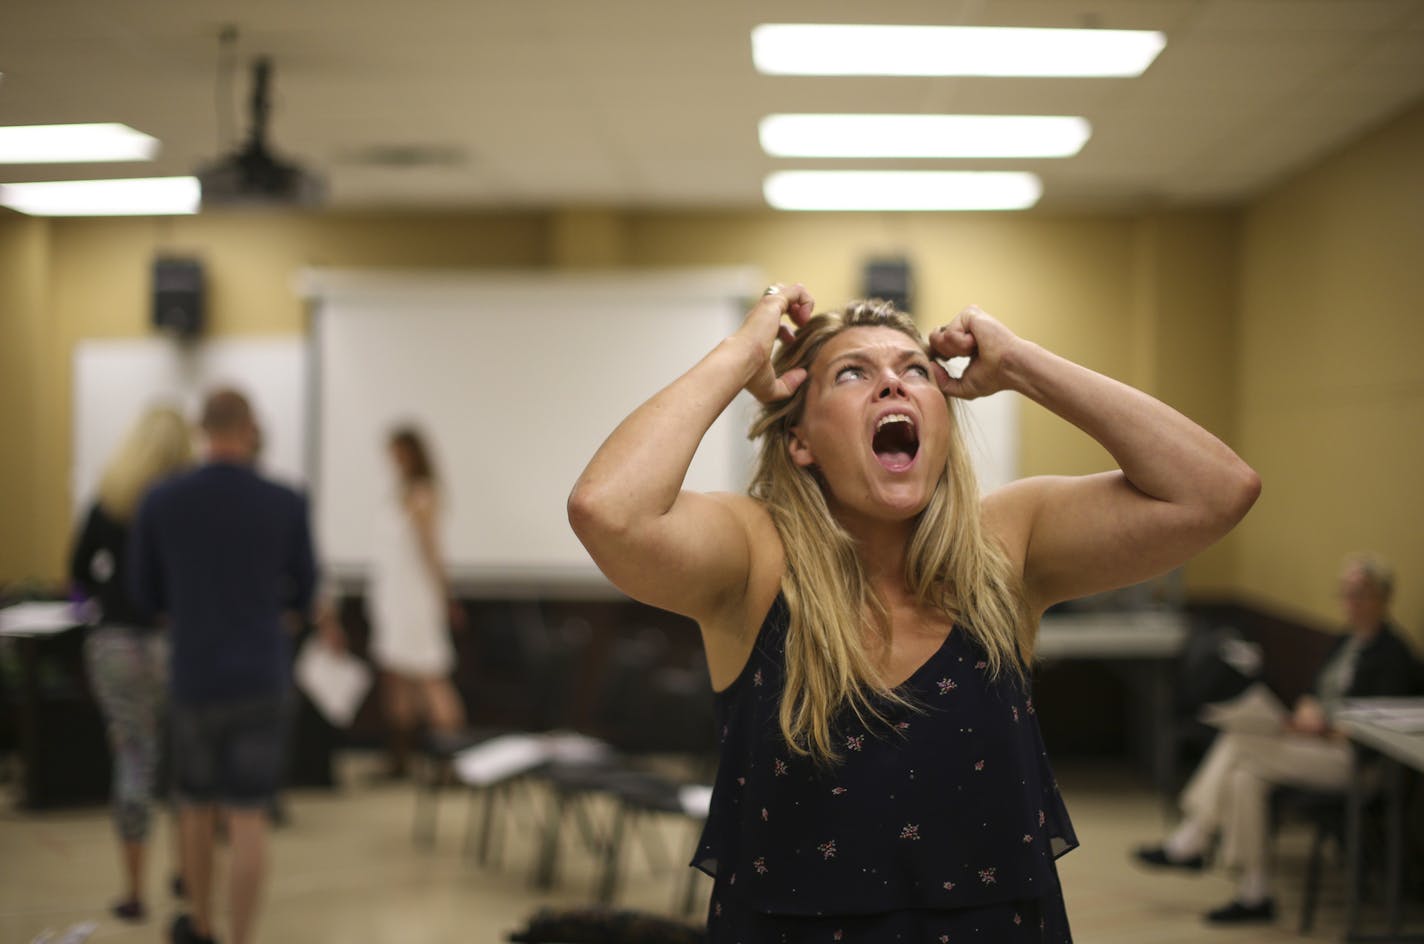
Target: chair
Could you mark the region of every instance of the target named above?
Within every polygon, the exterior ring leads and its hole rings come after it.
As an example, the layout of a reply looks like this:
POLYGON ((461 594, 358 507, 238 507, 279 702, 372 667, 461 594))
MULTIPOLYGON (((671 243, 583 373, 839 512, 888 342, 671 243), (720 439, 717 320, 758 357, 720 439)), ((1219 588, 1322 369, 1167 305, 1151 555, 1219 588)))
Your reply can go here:
MULTIPOLYGON (((606 846, 598 893, 598 902, 611 905, 617 893, 623 838, 630 829, 636 829, 639 821, 670 815, 684 818, 696 827, 705 822, 709 813, 712 787, 699 784, 687 784, 654 775, 638 780, 629 780, 615 786, 612 791, 619 804, 606 846)), ((686 868, 682 889, 675 904, 682 913, 691 913, 694 907, 695 875, 691 868, 686 868)), ((655 867, 666 867, 667 856, 663 848, 652 841, 653 831, 642 830, 644 845, 655 867)))
MULTIPOLYGON (((1327 844, 1334 842, 1338 862, 1343 862, 1346 842, 1347 793, 1340 791, 1316 790, 1302 787, 1277 786, 1271 795, 1271 831, 1274 836, 1286 819, 1301 821, 1311 826, 1313 830, 1311 845, 1307 860, 1299 933, 1305 934, 1312 930, 1327 844)), ((1366 799, 1364 810, 1366 823, 1377 822, 1382 809, 1382 798, 1377 790, 1371 790, 1366 799)))
MULTIPOLYGON (((537 603, 513 603, 504 619, 487 621, 481 626, 479 661, 503 683, 497 692, 484 691, 486 685, 477 686, 477 694, 487 700, 503 700, 503 711, 484 712, 518 722, 518 731, 537 731, 560 727, 568 713, 568 680, 587 647, 589 631, 586 622, 572 618, 554 630, 546 625, 537 603)), ((414 772, 416 785, 415 842, 427 846, 434 841, 439 798, 444 787, 459 785, 471 791, 471 809, 467 820, 466 841, 467 852, 478 838, 480 864, 488 862, 494 833, 493 823, 496 804, 507 795, 516 777, 489 783, 472 783, 453 776, 452 765, 457 755, 515 732, 517 728, 505 724, 476 727, 450 734, 430 733, 421 743, 414 772), (485 807, 477 830, 474 803, 483 798, 485 807)))
MULTIPOLYGON (((659 666, 668 648, 663 631, 647 628, 618 641, 609 657, 602 694, 595 716, 597 726, 619 753, 592 763, 552 763, 537 773, 551 792, 551 806, 545 818, 543 837, 533 879, 536 888, 553 886, 563 823, 572 815, 586 846, 602 861, 597 894, 600 902, 609 903, 615 898, 625 836, 652 813, 690 815, 679 799, 683 782, 652 771, 638 759, 649 755, 680 754, 701 761, 715 753, 714 724, 705 670, 698 667, 659 666), (593 798, 613 800, 612 820, 595 820, 593 798)), ((649 830, 636 830, 651 862, 665 867, 668 857, 649 830)))
POLYGON ((476 728, 452 733, 431 732, 422 742, 413 771, 416 795, 413 835, 416 845, 428 846, 433 844, 437 825, 438 803, 441 791, 451 784, 451 764, 456 754, 489 741, 507 732, 497 728, 476 728))
MULTIPOLYGON (((1177 769, 1192 769, 1208 750, 1219 731, 1199 720, 1203 706, 1230 700, 1241 694, 1260 676, 1260 649, 1247 642, 1237 630, 1229 626, 1208 624, 1196 620, 1191 627, 1178 658, 1174 682, 1174 759, 1177 769), (1184 766, 1180 764, 1184 754, 1190 763, 1184 766), (1250 663, 1253 655, 1257 664, 1250 663)), ((1175 808, 1176 793, 1182 783, 1160 784, 1165 790, 1170 814, 1175 808)))
POLYGON ((1322 791, 1290 786, 1280 786, 1273 791, 1271 797, 1271 812, 1272 834, 1276 834, 1285 819, 1303 820, 1313 826, 1313 834, 1307 862, 1301 909, 1300 930, 1301 935, 1309 933, 1312 928, 1318 897, 1321 874, 1326 844, 1333 839, 1338 853, 1343 853, 1345 841, 1346 796, 1343 792, 1322 791))
MULTIPOLYGON (((658 668, 645 682, 641 710, 642 719, 637 736, 627 747, 648 754, 673 754, 684 758, 694 778, 710 780, 715 770, 716 748, 714 715, 705 666, 699 653, 690 666, 658 668)), ((618 803, 605 850, 598 900, 609 905, 616 896, 624 836, 633 829, 640 838, 652 867, 666 869, 669 857, 652 830, 637 827, 668 815, 684 818, 697 827, 706 820, 711 791, 708 787, 679 778, 650 774, 614 782, 608 790, 618 803)), ((688 868, 679 905, 683 912, 691 911, 694 875, 688 868)))
POLYGON ((574 818, 586 847, 596 851, 606 844, 607 838, 601 834, 588 812, 586 801, 593 796, 610 792, 620 780, 640 775, 628 767, 626 761, 613 755, 581 761, 562 761, 549 764, 538 770, 538 776, 550 791, 550 801, 544 817, 540 847, 531 880, 535 888, 550 889, 556 884, 558 855, 564 823, 570 816, 574 818))

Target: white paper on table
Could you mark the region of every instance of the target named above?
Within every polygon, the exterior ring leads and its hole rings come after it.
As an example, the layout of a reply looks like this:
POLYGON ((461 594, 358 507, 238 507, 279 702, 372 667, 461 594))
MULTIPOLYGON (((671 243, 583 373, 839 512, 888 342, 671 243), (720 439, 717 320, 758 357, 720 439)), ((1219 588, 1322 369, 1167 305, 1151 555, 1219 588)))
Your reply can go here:
POLYGON ((550 761, 568 764, 592 764, 606 760, 614 754, 611 746, 602 740, 571 732, 551 732, 543 737, 550 761))
POLYGON ((1199 716, 1203 722, 1219 729, 1238 733, 1279 734, 1290 715, 1279 699, 1264 683, 1256 682, 1232 700, 1204 705, 1199 716))
POLYGON ((680 804, 685 813, 690 816, 705 819, 709 814, 713 788, 705 785, 689 784, 680 787, 678 792, 680 804))
POLYGON ((1346 700, 1336 715, 1337 720, 1352 720, 1371 723, 1402 733, 1413 734, 1424 733, 1424 697, 1377 697, 1346 700))
POLYGON ((298 655, 294 667, 295 681, 326 719, 338 727, 348 727, 353 720, 372 684, 372 674, 370 668, 358 658, 346 651, 337 651, 311 637, 306 641, 298 655))
POLYGON ((24 602, 0 609, 0 635, 27 636, 54 635, 74 628, 87 622, 85 616, 71 602, 24 602))
POLYGON ((497 737, 459 752, 453 756, 453 767, 459 780, 469 786, 483 787, 514 777, 547 763, 550 757, 546 739, 537 735, 510 734, 497 737))

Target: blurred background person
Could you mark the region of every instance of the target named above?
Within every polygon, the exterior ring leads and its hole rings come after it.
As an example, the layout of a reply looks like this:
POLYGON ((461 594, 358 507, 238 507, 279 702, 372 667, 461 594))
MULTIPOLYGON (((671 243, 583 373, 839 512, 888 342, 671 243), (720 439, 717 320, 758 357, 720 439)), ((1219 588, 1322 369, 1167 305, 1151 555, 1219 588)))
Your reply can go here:
POLYGON ((84 642, 85 667, 102 714, 113 759, 111 786, 113 817, 120 847, 125 896, 111 909, 118 918, 134 921, 145 919, 145 855, 151 827, 167 674, 167 642, 153 614, 135 602, 127 591, 129 525, 140 499, 154 483, 192 464, 192 442, 189 428, 178 410, 159 405, 142 414, 101 473, 96 496, 75 539, 70 562, 71 582, 98 606, 97 623, 84 642))
POLYGON ((1137 849, 1136 860, 1149 866, 1201 871, 1214 842, 1220 841, 1223 863, 1240 871, 1234 900, 1204 916, 1210 923, 1225 924, 1274 920, 1275 904, 1270 892, 1269 854, 1269 805, 1271 791, 1282 785, 1342 793, 1350 783, 1354 752, 1348 739, 1332 725, 1333 716, 1347 698, 1416 695, 1420 690, 1420 666, 1389 613, 1395 578, 1389 565, 1373 555, 1359 554, 1346 558, 1339 579, 1339 593, 1347 630, 1332 647, 1317 674, 1311 693, 1300 698, 1278 734, 1223 731, 1217 738, 1180 797, 1184 820, 1162 845, 1137 849))
POLYGON ((170 931, 175 944, 213 940, 212 877, 217 816, 223 814, 232 855, 229 896, 232 943, 251 941, 267 866, 268 810, 282 774, 283 733, 290 687, 288 613, 306 614, 311 606, 317 574, 305 500, 299 493, 259 477, 253 463, 261 439, 251 406, 242 393, 224 388, 207 396, 201 423, 206 440, 205 464, 152 489, 139 507, 130 539, 130 585, 136 599, 151 610, 168 614, 172 654, 169 686, 175 786, 184 848, 183 868, 192 913, 179 915, 170 931))
POLYGON ((391 432, 386 443, 396 482, 393 498, 380 508, 368 587, 372 659, 380 670, 383 709, 390 754, 389 776, 402 777, 407 773, 409 754, 417 726, 424 721, 432 735, 455 732, 465 725, 465 708, 451 677, 456 663, 450 630, 464 628, 463 612, 452 597, 443 558, 441 537, 442 497, 439 479, 425 437, 413 426, 401 426, 391 432))

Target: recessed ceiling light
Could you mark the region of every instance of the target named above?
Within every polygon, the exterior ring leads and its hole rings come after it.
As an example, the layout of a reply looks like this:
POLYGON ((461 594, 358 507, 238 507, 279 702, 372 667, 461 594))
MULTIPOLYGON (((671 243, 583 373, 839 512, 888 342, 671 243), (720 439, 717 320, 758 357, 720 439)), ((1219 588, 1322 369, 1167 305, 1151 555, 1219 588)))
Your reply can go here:
POLYGON ((947 171, 781 171, 768 175, 762 187, 766 200, 774 208, 787 210, 902 211, 1017 210, 1032 207, 1041 196, 1042 186, 1036 174, 1022 172, 947 171))
POLYGON ((40 182, 0 185, 0 204, 24 213, 40 216, 180 215, 197 213, 200 203, 200 189, 196 177, 155 178, 40 182))
POLYGON ((752 30, 753 58, 757 69, 766 74, 799 75, 995 76, 1138 76, 1149 66, 1167 42, 1161 32, 1129 30, 813 24, 761 24, 752 30))
POLYGON ((1088 121, 1080 117, 1054 116, 833 114, 777 114, 764 117, 758 126, 761 146, 768 155, 785 157, 902 158, 1047 158, 1068 157, 1077 153, 1092 134, 1088 121))
POLYGON ((159 148, 159 140, 125 125, 116 123, 78 124, 0 127, 0 164, 26 164, 123 161, 144 161, 153 159, 159 148))

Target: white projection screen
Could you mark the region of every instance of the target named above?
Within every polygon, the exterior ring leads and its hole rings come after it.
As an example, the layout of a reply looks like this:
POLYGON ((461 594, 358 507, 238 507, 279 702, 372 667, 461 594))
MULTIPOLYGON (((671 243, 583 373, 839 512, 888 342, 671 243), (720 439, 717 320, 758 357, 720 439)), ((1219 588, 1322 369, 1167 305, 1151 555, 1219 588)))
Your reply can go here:
MULTIPOLYGON (((341 581, 359 580, 367 567, 378 505, 392 500, 393 480, 384 442, 395 424, 413 423, 427 433, 445 494, 445 552, 452 577, 469 595, 545 594, 607 586, 567 524, 565 503, 570 487, 599 444, 631 409, 673 380, 737 327, 747 300, 761 284, 752 270, 720 269, 656 273, 455 275, 314 270, 302 274, 302 290, 312 304, 315 443, 312 474, 317 538, 329 572, 341 581)), ((704 437, 685 484, 696 491, 745 489, 753 450, 744 436, 754 405, 744 393, 704 437)))

